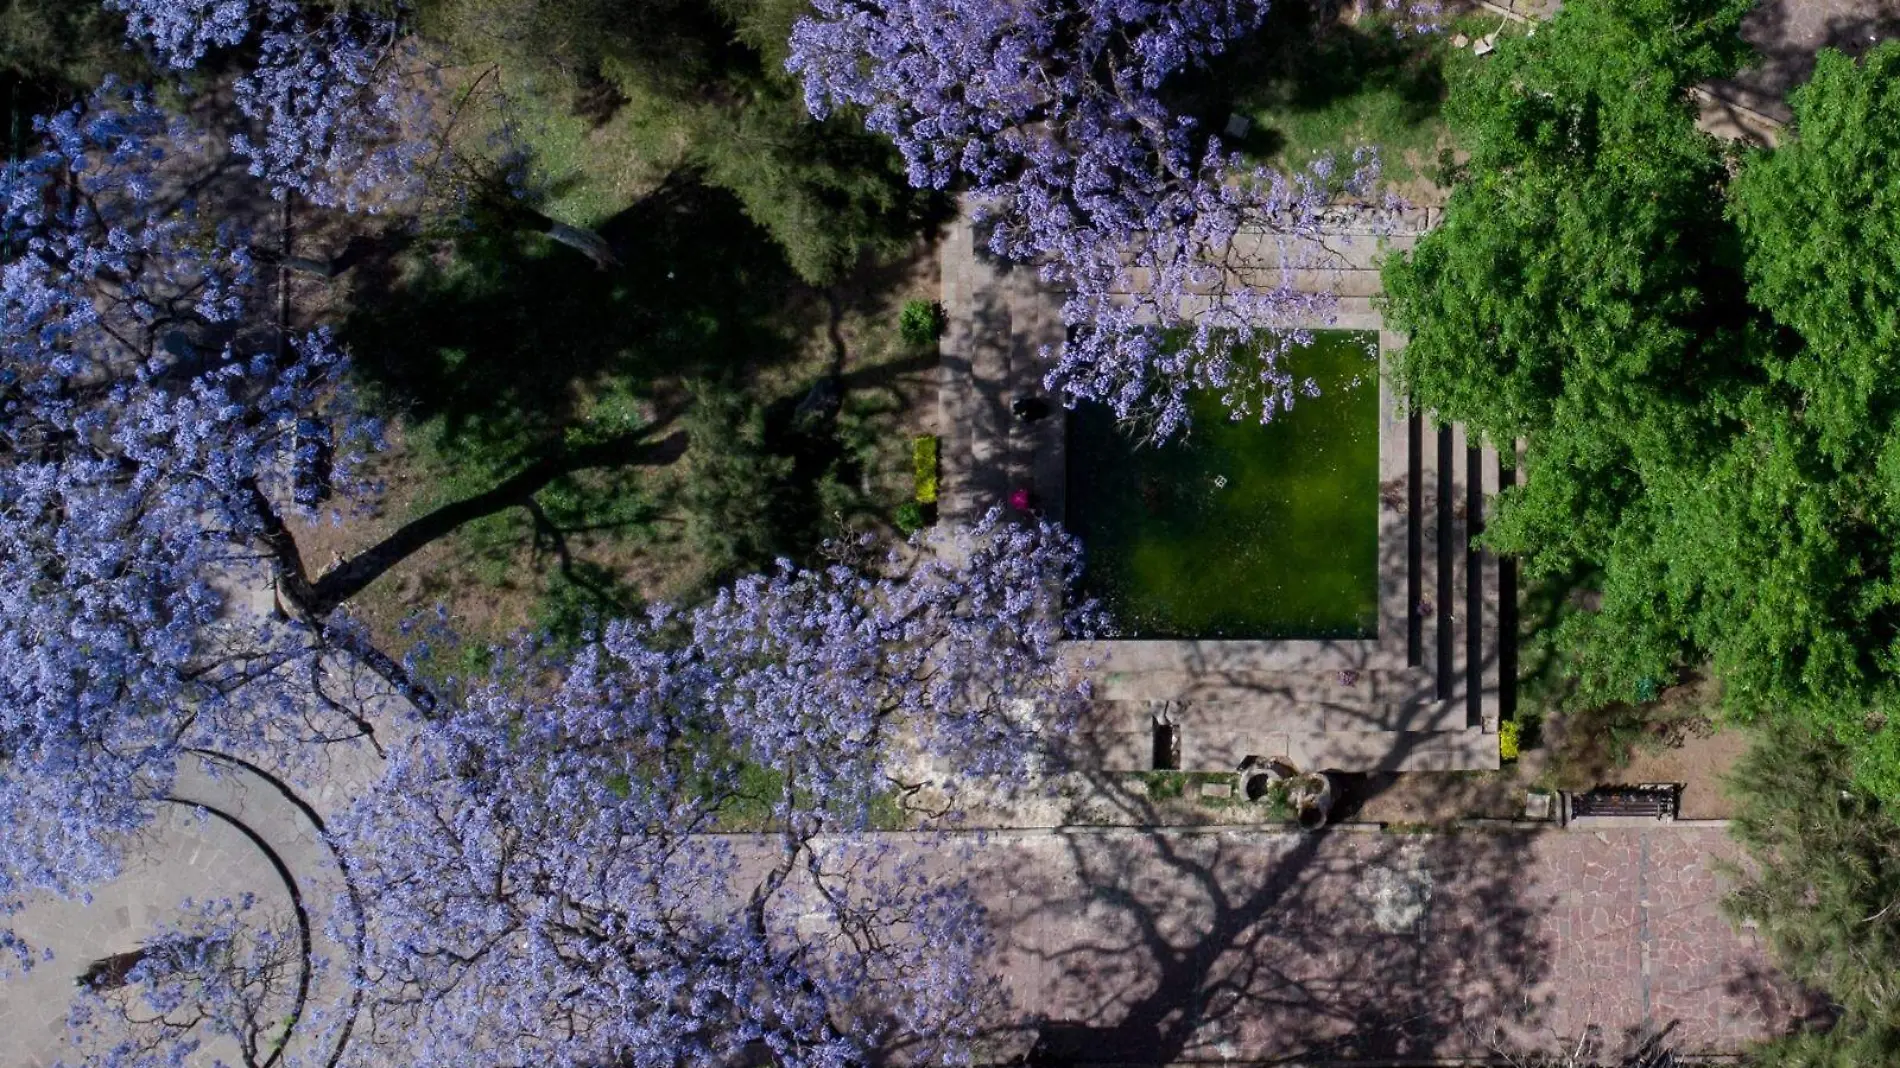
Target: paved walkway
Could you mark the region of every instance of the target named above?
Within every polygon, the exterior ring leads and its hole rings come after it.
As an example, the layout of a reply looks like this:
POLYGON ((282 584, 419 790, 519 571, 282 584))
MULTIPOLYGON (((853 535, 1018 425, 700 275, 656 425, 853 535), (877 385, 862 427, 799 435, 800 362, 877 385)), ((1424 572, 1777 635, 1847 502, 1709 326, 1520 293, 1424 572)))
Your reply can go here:
MULTIPOLYGON (((1827 47, 1858 56, 1885 41, 1900 39, 1900 0, 1759 0, 1744 21, 1741 35, 1755 53, 1745 69, 1732 78, 1717 80, 1696 88, 1703 129, 1722 137, 1759 144, 1775 144, 1794 115, 1787 102, 1789 94, 1810 78, 1817 53, 1827 47)), ((1560 0, 1475 0, 1480 6, 1515 19, 1533 21, 1550 18, 1561 5, 1560 0)))
MULTIPOLYGON (((99 958, 132 950, 173 921, 186 898, 199 902, 256 894, 260 913, 292 918, 308 942, 304 973, 307 981, 287 1055, 294 1062, 323 1064, 346 1032, 353 998, 349 968, 356 955, 347 942, 357 928, 338 856, 320 834, 312 814, 277 782, 252 769, 222 761, 188 756, 181 762, 172 797, 131 853, 122 877, 94 891, 91 903, 42 898, 7 923, 33 946, 53 950, 54 958, 0 984, 0 1065, 40 1068, 75 1053, 66 1025, 76 977, 99 958)), ((213 1042, 204 1052, 229 1059, 237 1050, 229 1042, 213 1042)))
MULTIPOLYGON (((1470 543, 1502 478, 1495 450, 1467 446, 1461 428, 1427 428, 1379 375, 1379 495, 1368 495, 1366 520, 1378 528, 1378 618, 1374 636, 1359 640, 1116 640, 1075 648, 1078 658, 1094 662, 1095 697, 1071 742, 1071 757, 1090 768, 1143 771, 1155 766, 1158 721, 1172 725, 1179 768, 1232 771, 1248 758, 1282 757, 1306 768, 1344 771, 1495 769, 1504 652, 1498 640, 1504 566, 1470 543)), ((950 230, 941 251, 943 302, 950 327, 942 347, 943 519, 965 523, 1020 489, 1030 490, 1041 515, 1065 522, 1065 419, 1058 415, 1029 423, 1010 416, 1011 397, 1042 394, 1049 350, 1064 343, 1060 295, 1029 269, 986 255, 967 216, 950 230)), ((1427 207, 1373 220, 1342 209, 1317 237, 1290 238, 1254 230, 1237 235, 1222 258, 1230 288, 1292 286, 1297 293, 1326 295, 1332 315, 1291 325, 1367 330, 1383 354, 1403 344, 1403 337, 1386 331, 1374 302, 1380 290, 1379 261, 1437 223, 1438 211, 1427 207)))
POLYGON ((1717 861, 1736 851, 1720 827, 1661 827, 1599 831, 1504 831, 1435 836, 1339 831, 1318 835, 1255 830, 1187 831, 1107 830, 995 833, 959 852, 938 851, 932 861, 971 879, 989 913, 1000 949, 995 965, 1013 1006, 998 1016, 990 1057, 1020 1055, 1032 1039, 1013 1025, 1018 1014, 1049 1022, 1041 1030, 1048 1051, 1081 1064, 1221 1063, 1486 1057, 1496 1044, 1544 1047, 1593 1027, 1614 1038, 1633 1028, 1668 1029, 1682 1052, 1730 1053, 1789 1026, 1806 1004, 1770 973, 1759 940, 1720 917, 1717 861))
MULTIPOLYGON (((186 806, 166 805, 146 834, 145 848, 128 863, 122 877, 93 891, 91 902, 57 900, 38 901, 7 923, 34 946, 52 948, 56 959, 36 964, 30 972, 0 980, 0 1065, 42 1068, 74 1053, 65 1023, 76 979, 94 960, 135 948, 174 915, 181 899, 213 900, 246 891, 256 893, 260 908, 281 914, 291 911, 291 899, 268 859, 238 827, 215 817, 201 818, 186 806)), ((219 1042, 208 1051, 225 1057, 236 1053, 236 1048, 219 1042)))
POLYGON ((1793 118, 1786 101, 1789 93, 1811 77, 1816 54, 1824 47, 1859 55, 1886 40, 1900 39, 1900 3, 1895 0, 1766 0, 1757 4, 1744 22, 1742 35, 1756 51, 1756 61, 1738 76, 1708 86, 1717 101, 1732 102, 1785 124, 1793 118))

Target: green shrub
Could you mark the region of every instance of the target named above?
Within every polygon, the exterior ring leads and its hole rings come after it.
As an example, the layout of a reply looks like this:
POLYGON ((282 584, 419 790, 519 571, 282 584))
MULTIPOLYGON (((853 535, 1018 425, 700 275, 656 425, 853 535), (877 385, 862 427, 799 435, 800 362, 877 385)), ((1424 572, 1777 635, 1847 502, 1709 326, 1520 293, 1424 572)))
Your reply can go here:
POLYGON ((938 303, 921 299, 912 299, 905 303, 899 317, 899 333, 906 344, 917 347, 927 346, 935 342, 941 334, 944 326, 944 312, 938 303))
POLYGON ((633 616, 641 610, 642 600, 637 589, 620 578, 612 569, 588 560, 577 559, 567 566, 553 570, 535 610, 534 629, 543 633, 562 650, 573 650, 597 636, 609 621, 633 616))
POLYGON ((784 550, 780 524, 786 500, 786 487, 794 472, 794 459, 774 453, 768 443, 764 415, 760 405, 726 384, 699 381, 690 385, 695 401, 683 420, 690 442, 689 457, 677 499, 684 520, 683 533, 713 578, 722 578, 766 564, 784 550))
POLYGON ((937 438, 931 434, 913 438, 913 462, 915 485, 915 501, 921 504, 933 504, 938 498, 939 451, 937 438))
POLYGON ((900 531, 907 536, 915 533, 926 525, 926 519, 922 505, 915 501, 906 501, 897 506, 894 512, 893 521, 900 531))
POLYGON ((1498 735, 1499 754, 1502 761, 1507 762, 1515 761, 1519 755, 1520 747, 1519 726, 1515 720, 1501 723, 1498 735))

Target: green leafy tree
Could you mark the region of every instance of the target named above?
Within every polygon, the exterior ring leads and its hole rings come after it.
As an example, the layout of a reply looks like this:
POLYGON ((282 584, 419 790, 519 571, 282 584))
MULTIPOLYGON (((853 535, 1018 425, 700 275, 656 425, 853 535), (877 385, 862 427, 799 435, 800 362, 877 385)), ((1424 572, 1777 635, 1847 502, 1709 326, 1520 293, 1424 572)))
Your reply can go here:
POLYGON ((1529 38, 1505 43, 1495 63, 1455 90, 1447 110, 1470 157, 1440 227, 1385 268, 1391 321, 1411 334, 1395 370, 1420 405, 1496 441, 1528 440, 1528 472, 1505 496, 1487 533, 1495 549, 1519 555, 1532 579, 1586 580, 1601 593, 1597 608, 1568 617, 1557 632, 1587 703, 1638 699, 1644 680, 1666 680, 1687 663, 1710 663, 1733 710, 1812 722, 1853 747, 1863 784, 1900 799, 1900 731, 1886 730, 1900 629, 1892 575, 1900 538, 1885 470, 1900 475, 1900 446, 1891 435, 1900 191, 1900 132, 1892 46, 1859 64, 1831 56, 1792 102, 1798 120, 1788 145, 1745 158, 1697 131, 1686 87, 1733 64, 1738 4, 1584 0, 1529 38))
POLYGON ((1839 1018, 1832 1031, 1798 1036, 1762 1051, 1761 1064, 1817 1067, 1893 1063, 1900 1041, 1900 895, 1900 823, 1878 797, 1854 781, 1854 756, 1847 747, 1800 725, 1779 725, 1761 733, 1737 767, 1730 785, 1741 805, 1730 831, 1748 849, 1753 863, 1730 871, 1736 885, 1723 904, 1731 919, 1756 923, 1791 977, 1829 997, 1839 1018))
POLYGON ((892 254, 912 244, 938 206, 930 195, 910 189, 894 149, 850 119, 813 122, 783 66, 784 43, 803 4, 777 0, 643 0, 632 5, 608 0, 426 0, 419 24, 465 61, 495 63, 516 74, 510 89, 603 122, 615 118, 628 136, 615 144, 635 152, 650 168, 694 173, 738 198, 749 216, 780 243, 791 266, 809 283, 829 284, 865 258, 892 254))
POLYGON ((743 79, 743 102, 693 108, 687 124, 691 146, 688 159, 710 185, 729 191, 740 201, 749 217, 773 236, 800 277, 814 285, 833 282, 864 258, 896 255, 914 242, 930 213, 931 196, 909 188, 891 147, 837 121, 812 121, 789 80, 760 74, 743 79))
POLYGON ((1900 43, 1887 43, 1858 62, 1834 51, 1821 52, 1811 81, 1794 95, 1798 134, 1785 148, 1753 158, 1734 183, 1733 210, 1747 245, 1747 267, 1753 298, 1804 341, 1769 367, 1773 375, 1801 393, 1806 405, 1803 418, 1830 459, 1845 462, 1879 458, 1881 500, 1890 508, 1900 503, 1900 440, 1892 435, 1900 406, 1900 228, 1900 47, 1900 43))
POLYGON ((1722 517, 1752 552, 1733 566, 1722 601, 1728 618, 1711 620, 1709 641, 1753 708, 1787 709, 1818 722, 1854 748, 1861 781, 1889 799, 1900 799, 1900 731, 1887 726, 1900 702, 1893 681, 1900 664, 1900 590, 1894 569, 1900 556, 1900 386, 1893 382, 1900 328, 1900 44, 1888 43, 1857 62, 1833 51, 1821 54, 1813 79, 1790 98, 1797 119, 1789 143, 1749 159, 1732 185, 1729 202, 1744 243, 1751 299, 1772 318, 1778 342, 1757 352, 1766 384, 1752 437, 1772 437, 1772 446, 1733 459, 1722 517), (1758 571, 1773 581, 1758 586, 1744 577, 1758 571))
POLYGON ((107 10, 96 0, 0 0, 0 96, 16 113, 21 123, 50 99, 65 94, 84 94, 109 72, 134 77, 142 73, 139 55, 125 47, 125 17, 107 10))
POLYGON ((1533 37, 1506 41, 1492 64, 1453 90, 1447 113, 1469 158, 1439 228, 1385 268, 1388 318, 1411 336, 1394 369, 1419 404, 1496 442, 1528 438, 1532 478, 1508 495, 1490 535, 1499 549, 1521 555, 1531 578, 1601 574, 1604 610, 1566 623, 1589 698, 1630 699, 1639 680, 1666 677, 1685 650, 1684 605, 1670 593, 1656 541, 1669 512, 1655 507, 1659 486, 1678 482, 1683 465, 1707 461, 1739 424, 1723 402, 1745 388, 1750 374, 1734 357, 1744 325, 1741 279, 1719 193, 1726 174, 1721 147, 1696 129, 1684 87, 1718 66, 1714 42, 1733 34, 1741 9, 1731 1, 1681 9, 1672 49, 1651 47, 1658 19, 1652 5, 1615 1, 1572 4, 1533 37), (1597 630, 1618 634, 1614 642, 1593 641, 1597 630))
POLYGON ((1751 1052, 1746 1062, 1756 1068, 1863 1068, 1867 1066, 1900 1063, 1900 1030, 1883 1027, 1867 1027, 1843 1022, 1825 1030, 1799 1033, 1773 1040, 1751 1052))

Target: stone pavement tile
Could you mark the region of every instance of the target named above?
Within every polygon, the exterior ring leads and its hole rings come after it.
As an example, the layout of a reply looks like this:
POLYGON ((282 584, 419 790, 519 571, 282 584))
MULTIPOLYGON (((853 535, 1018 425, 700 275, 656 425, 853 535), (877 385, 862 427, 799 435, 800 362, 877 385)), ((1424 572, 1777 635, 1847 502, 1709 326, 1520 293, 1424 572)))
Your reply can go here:
POLYGON ((1 990, 11 1025, 0 1029, 0 1065, 48 1064, 69 1052, 65 1020, 73 990, 73 979, 95 959, 134 948, 155 930, 158 918, 173 915, 182 899, 208 900, 251 890, 267 908, 289 910, 289 900, 269 863, 238 830, 220 821, 205 821, 172 805, 176 811, 157 821, 119 879, 95 890, 92 904, 43 897, 9 920, 9 925, 31 944, 54 949, 55 960, 38 964, 26 975, 7 977, 1 990), (118 923, 122 910, 128 923, 118 923))
POLYGON ((1340 832, 1316 836, 1254 830, 1201 833, 1121 831, 996 834, 966 854, 930 862, 946 874, 966 875, 989 910, 1000 952, 994 964, 1014 997, 1013 1011, 1058 1022, 1050 1033, 1094 1056, 1199 1060, 1301 1057, 1460 1057, 1485 1052, 1480 1035, 1500 1023, 1547 1042, 1592 1025, 1615 1030, 1644 1021, 1646 933, 1652 1022, 1676 1023, 1693 1048, 1725 1052, 1787 1025, 1790 1010, 1765 977, 1752 989, 1729 980, 1761 965, 1758 946, 1720 921, 1714 905, 1721 888, 1701 855, 1729 850, 1719 830, 1671 840, 1676 831, 1620 829, 1601 833, 1519 832, 1408 836, 1340 832), (1641 885, 1652 872, 1658 877, 1647 907, 1641 885))
POLYGON ((1792 984, 1774 975, 1766 947, 1750 932, 1737 933, 1717 905, 1726 884, 1716 867, 1719 860, 1736 858, 1735 848, 1718 831, 1656 832, 1646 835, 1649 861, 1646 872, 1652 976, 1651 1016, 1660 1024, 1675 1023, 1686 1050, 1729 1050, 1749 1036, 1775 1032, 1805 1012, 1806 1000, 1792 984))

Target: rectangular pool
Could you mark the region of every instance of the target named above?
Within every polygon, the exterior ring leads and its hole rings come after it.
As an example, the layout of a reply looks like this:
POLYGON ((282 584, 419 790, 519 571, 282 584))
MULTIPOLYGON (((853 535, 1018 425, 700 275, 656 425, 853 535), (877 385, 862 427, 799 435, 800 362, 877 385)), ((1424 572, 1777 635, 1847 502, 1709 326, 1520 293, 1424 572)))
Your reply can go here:
POLYGON ((1085 545, 1084 589, 1104 602, 1122 638, 1363 639, 1376 637, 1378 578, 1378 338, 1372 331, 1315 331, 1312 345, 1290 353, 1288 366, 1297 376, 1317 379, 1322 396, 1303 399, 1269 425, 1231 421, 1217 395, 1208 392, 1193 399, 1193 425, 1186 435, 1159 447, 1138 447, 1103 405, 1085 405, 1068 414, 1066 523, 1085 545))

